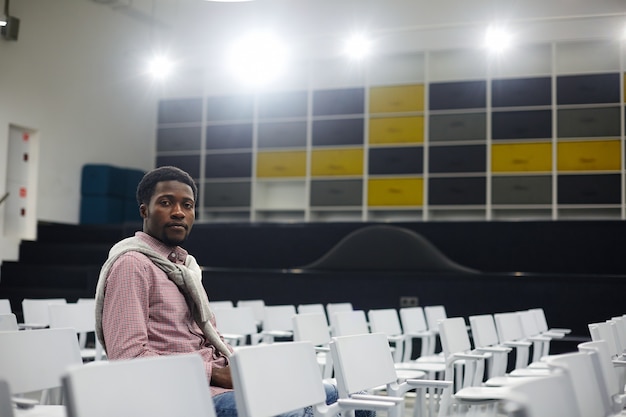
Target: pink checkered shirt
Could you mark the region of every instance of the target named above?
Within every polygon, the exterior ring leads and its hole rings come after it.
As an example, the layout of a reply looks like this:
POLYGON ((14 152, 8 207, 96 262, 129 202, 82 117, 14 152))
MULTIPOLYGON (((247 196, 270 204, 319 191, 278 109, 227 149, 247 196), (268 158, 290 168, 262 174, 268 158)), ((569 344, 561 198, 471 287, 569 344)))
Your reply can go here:
MULTIPOLYGON (((227 366, 228 360, 210 345, 193 319, 189 308, 183 295, 175 284, 169 279, 165 273, 151 262, 147 256, 137 252, 128 252, 120 257, 111 267, 106 283, 102 323, 107 349, 107 356, 112 360, 161 355, 196 353, 202 355, 209 384, 213 367, 221 368, 227 366)), ((183 264, 188 252, 179 247, 170 247, 142 232, 137 232, 136 236, 148 244, 159 253, 171 260, 174 252, 177 263, 183 264)), ((230 390, 219 387, 211 386, 211 395, 217 395, 230 390)))

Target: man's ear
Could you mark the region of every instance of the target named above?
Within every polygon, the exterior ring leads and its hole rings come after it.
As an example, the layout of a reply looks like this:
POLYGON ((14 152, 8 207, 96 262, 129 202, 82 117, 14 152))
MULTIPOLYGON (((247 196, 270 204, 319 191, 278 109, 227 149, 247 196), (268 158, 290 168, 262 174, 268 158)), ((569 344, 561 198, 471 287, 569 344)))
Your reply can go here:
POLYGON ((146 205, 142 203, 139 207, 139 209, 141 217, 145 219, 147 216, 147 207, 146 205))

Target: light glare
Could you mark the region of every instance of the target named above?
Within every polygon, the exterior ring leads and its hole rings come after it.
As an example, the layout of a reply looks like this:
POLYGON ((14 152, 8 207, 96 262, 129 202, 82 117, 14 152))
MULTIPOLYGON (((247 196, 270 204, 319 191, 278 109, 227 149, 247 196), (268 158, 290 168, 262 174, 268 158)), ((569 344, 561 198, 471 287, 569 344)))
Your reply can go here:
POLYGON ((345 43, 345 47, 344 52, 350 57, 356 59, 361 59, 369 55, 371 48, 371 42, 364 35, 358 34, 350 37, 345 43))
POLYGON ((163 79, 169 76, 173 70, 174 66, 173 62, 168 58, 162 55, 152 57, 148 67, 148 71, 154 78, 159 79, 163 79))
POLYGON ((287 61, 287 49, 283 42, 274 35, 266 32, 259 32, 247 36, 241 39, 233 45, 230 51, 228 62, 230 70, 245 83, 256 85, 265 84, 275 79, 284 72, 287 61))
POLYGON ((494 52, 499 53, 504 51, 510 47, 511 43, 511 34, 506 30, 502 28, 493 26, 488 28, 485 38, 485 44, 488 49, 494 52))

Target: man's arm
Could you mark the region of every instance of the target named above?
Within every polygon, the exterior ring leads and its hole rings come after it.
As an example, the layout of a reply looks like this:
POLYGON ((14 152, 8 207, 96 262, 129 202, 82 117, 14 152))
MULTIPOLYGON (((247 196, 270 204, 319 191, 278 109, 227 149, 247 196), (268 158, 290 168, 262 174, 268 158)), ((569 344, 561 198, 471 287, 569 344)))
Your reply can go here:
POLYGON ((106 284, 102 324, 107 348, 107 356, 112 359, 125 359, 146 356, 155 356, 159 353, 148 349, 148 329, 150 282, 147 269, 142 264, 138 254, 128 253, 119 258, 111 268, 106 284))

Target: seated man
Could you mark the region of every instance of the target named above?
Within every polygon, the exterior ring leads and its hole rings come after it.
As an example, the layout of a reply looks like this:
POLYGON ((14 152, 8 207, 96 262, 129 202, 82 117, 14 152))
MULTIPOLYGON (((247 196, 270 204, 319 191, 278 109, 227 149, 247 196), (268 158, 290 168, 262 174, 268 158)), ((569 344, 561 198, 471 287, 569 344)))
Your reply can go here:
MULTIPOLYGON (((203 358, 217 417, 236 417, 237 413, 228 358, 233 351, 216 328, 215 318, 209 307, 209 301, 201 281, 201 271, 194 258, 180 246, 189 235, 195 218, 195 203, 197 199, 197 188, 193 180, 186 172, 174 167, 161 167, 147 173, 137 187, 137 197, 144 230, 115 244, 101 270, 96 291, 96 333, 110 360, 162 355, 197 353, 203 358)), ((333 385, 325 384, 328 404, 337 400, 337 391, 333 385)), ((296 410, 288 416, 305 416, 313 414, 310 409, 296 410)), ((360 415, 374 414, 363 410, 360 415)))

